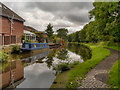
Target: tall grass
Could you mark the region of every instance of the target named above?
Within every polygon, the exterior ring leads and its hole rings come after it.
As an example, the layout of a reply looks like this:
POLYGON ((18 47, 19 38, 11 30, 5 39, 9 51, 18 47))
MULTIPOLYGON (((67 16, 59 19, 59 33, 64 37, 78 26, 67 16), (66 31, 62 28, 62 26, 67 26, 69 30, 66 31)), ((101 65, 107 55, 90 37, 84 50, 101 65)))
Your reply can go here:
POLYGON ((80 84, 76 81, 80 80, 78 81, 82 81, 82 80, 85 76, 85 74, 93 68, 108 56, 110 55, 110 51, 106 49, 101 47, 93 46, 89 45, 92 50, 92 58, 84 62, 79 64, 80 65, 76 65, 74 69, 70 71, 70 73, 68 77, 68 81, 66 86, 68 87, 66 88, 77 88, 79 85, 80 84))

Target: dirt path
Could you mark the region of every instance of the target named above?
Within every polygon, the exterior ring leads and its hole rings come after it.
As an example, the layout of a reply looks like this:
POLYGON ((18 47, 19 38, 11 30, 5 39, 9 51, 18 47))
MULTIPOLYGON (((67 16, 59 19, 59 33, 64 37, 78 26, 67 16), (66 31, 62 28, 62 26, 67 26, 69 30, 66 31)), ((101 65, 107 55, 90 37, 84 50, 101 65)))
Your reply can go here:
POLYGON ((82 81, 81 86, 78 88, 107 88, 110 86, 106 84, 109 77, 109 73, 112 66, 119 58, 120 60, 120 57, 117 56, 120 56, 120 52, 117 51, 112 49, 108 49, 111 51, 111 55, 105 59, 100 63, 97 65, 96 66, 96 67, 91 70, 86 74, 86 78, 82 81))

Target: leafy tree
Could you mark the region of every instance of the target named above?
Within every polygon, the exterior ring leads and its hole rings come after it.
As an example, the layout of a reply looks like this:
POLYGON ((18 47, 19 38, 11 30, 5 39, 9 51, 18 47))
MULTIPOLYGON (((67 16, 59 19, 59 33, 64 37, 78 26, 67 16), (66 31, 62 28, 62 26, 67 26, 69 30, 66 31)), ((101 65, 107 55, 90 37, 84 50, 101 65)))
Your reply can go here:
POLYGON ((43 34, 42 36, 41 32, 37 32, 35 33, 37 38, 37 39, 39 43, 42 42, 43 42, 43 34))
POLYGON ((118 2, 94 2, 93 4, 94 8, 89 12, 90 16, 89 15, 90 19, 93 18, 96 20, 89 22, 89 24, 86 24, 83 29, 77 32, 73 33, 69 35, 69 41, 76 42, 96 42, 94 43, 101 41, 110 41, 112 43, 119 42, 120 40, 119 34, 120 30, 120 1, 118 2))
POLYGON ((53 36, 54 31, 53 30, 53 26, 49 23, 46 30, 45 31, 49 39, 50 37, 50 40, 53 36))
POLYGON ((65 40, 67 40, 67 36, 68 30, 64 28, 60 28, 62 29, 58 29, 57 32, 58 33, 57 36, 65 40))

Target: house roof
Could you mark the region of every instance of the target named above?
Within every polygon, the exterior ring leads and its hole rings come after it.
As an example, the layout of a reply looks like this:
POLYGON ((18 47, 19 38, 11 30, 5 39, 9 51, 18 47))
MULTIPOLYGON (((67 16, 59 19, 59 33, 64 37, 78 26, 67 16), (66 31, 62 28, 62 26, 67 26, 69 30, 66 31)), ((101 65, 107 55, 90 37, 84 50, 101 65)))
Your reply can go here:
POLYGON ((37 32, 39 31, 30 26, 24 26, 24 30, 36 32, 37 32))
POLYGON ((17 14, 10 9, 2 3, 0 1, 0 16, 3 16, 9 18, 14 18, 14 20, 16 20, 24 22, 25 20, 17 14))
POLYGON ((37 35, 29 31, 24 30, 24 34, 35 35, 37 35))

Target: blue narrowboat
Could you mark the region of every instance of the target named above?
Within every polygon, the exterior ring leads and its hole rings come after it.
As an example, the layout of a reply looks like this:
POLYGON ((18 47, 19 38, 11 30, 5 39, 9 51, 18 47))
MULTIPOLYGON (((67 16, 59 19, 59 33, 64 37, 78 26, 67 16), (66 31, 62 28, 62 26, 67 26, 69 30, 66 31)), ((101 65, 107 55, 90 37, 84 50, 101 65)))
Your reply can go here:
POLYGON ((21 50, 27 50, 31 51, 32 50, 36 50, 40 49, 49 48, 49 47, 48 43, 24 43, 22 46, 21 50))

